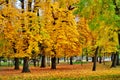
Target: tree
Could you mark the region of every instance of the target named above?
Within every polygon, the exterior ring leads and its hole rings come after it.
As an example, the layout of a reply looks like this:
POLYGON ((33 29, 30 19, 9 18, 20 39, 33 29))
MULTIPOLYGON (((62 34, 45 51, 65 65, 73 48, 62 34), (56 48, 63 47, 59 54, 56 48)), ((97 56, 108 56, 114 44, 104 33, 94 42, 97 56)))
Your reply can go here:
MULTIPOLYGON (((103 39, 106 39, 106 41, 110 41, 111 40, 107 40, 110 39, 106 35, 107 39, 105 37, 101 38, 102 37, 98 35, 100 34, 99 32, 100 30, 99 29, 104 26, 104 27, 108 29, 109 32, 112 29, 116 29, 114 28, 113 27, 118 19, 118 18, 116 20, 116 17, 119 17, 115 14, 115 9, 114 11, 115 6, 113 5, 113 1, 111 0, 107 1, 101 0, 82 0, 76 5, 78 8, 75 12, 75 13, 80 15, 80 17, 85 17, 83 18, 87 19, 89 26, 92 31, 93 35, 94 33, 93 46, 95 46, 94 61, 93 67, 93 71, 97 70, 96 69, 95 66, 96 68, 96 58, 98 53, 97 53, 99 49, 98 48, 103 46, 104 44, 100 42, 103 39), (96 33, 97 31, 97 35, 95 35, 96 33), (102 39, 100 40, 98 39, 102 39), (105 27, 106 26, 108 27, 105 27)), ((106 33, 109 34, 109 33, 110 32, 106 33)), ((117 50, 112 50, 115 51, 117 50)))
MULTIPOLYGON (((113 4, 115 5, 115 14, 119 16, 120 16, 120 7, 119 9, 120 5, 119 6, 120 1, 118 0, 113 0, 113 4)), ((120 38, 119 29, 120 25, 118 25, 119 24, 118 21, 119 23, 120 18, 117 22, 118 23, 117 25, 118 29, 118 45, 120 45, 120 38)), ((120 64, 119 61, 119 53, 117 52, 116 54, 117 58, 116 65, 119 65, 120 64)), ((114 62, 113 61, 113 63, 114 63, 114 62)))

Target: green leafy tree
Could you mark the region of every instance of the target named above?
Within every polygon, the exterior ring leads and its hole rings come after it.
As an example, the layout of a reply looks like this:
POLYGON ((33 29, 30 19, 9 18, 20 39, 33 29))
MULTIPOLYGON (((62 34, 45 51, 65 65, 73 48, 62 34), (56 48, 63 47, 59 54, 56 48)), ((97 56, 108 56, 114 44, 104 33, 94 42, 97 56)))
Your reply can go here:
MULTIPOLYGON (((104 43, 103 45, 100 39, 105 39, 104 37, 102 38, 101 38, 99 34, 103 34, 104 33, 100 33, 100 28, 102 27, 110 29, 108 31, 117 29, 113 26, 117 26, 115 25, 119 23, 115 22, 118 21, 120 18, 119 19, 118 15, 115 14, 115 5, 113 4, 113 0, 79 0, 81 1, 77 4, 75 5, 79 8, 75 11, 75 13, 80 15, 80 17, 83 17, 88 20, 88 22, 89 26, 92 31, 93 35, 96 34, 98 35, 95 35, 93 41, 92 40, 93 44, 92 47, 93 45, 95 49, 94 56, 93 71, 97 70, 96 69, 96 65, 97 57, 99 50, 100 47, 104 46, 104 43)), ((108 40, 109 38, 109 36, 105 36, 107 37, 106 41, 110 41, 108 40)), ((108 34, 111 32, 106 33, 108 34)), ((114 52, 117 50, 113 51, 114 52)), ((113 40, 112 42, 114 42, 113 40)))

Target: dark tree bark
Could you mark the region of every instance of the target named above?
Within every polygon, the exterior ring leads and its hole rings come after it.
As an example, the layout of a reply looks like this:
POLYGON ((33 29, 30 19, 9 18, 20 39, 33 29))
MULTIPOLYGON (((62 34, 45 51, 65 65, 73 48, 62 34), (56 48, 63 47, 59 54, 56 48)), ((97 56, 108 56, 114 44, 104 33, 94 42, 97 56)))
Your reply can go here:
POLYGON ((92 62, 94 62, 94 57, 92 57, 92 62))
POLYGON ((118 41, 120 47, 120 33, 118 33, 118 41))
POLYGON ((88 63, 88 52, 86 56, 86 60, 88 63))
MULTIPOLYGON (((119 57, 119 53, 117 52, 116 56, 117 54, 117 60, 116 65, 120 65, 119 57)), ((120 33, 118 33, 118 39, 119 45, 120 47, 120 33)), ((120 48, 119 48, 119 49, 120 49, 120 48)))
POLYGON ((96 66, 97 58, 99 47, 97 46, 94 57, 93 67, 92 71, 96 71, 96 66))
POLYGON ((73 65, 73 57, 70 57, 70 65, 73 65))
MULTIPOLYGON (((117 1, 115 0, 113 0, 113 4, 115 5, 115 11, 116 15, 120 16, 120 9, 117 4, 117 1)), ((116 53, 117 60, 116 65, 119 65, 119 55, 120 54, 116 53)), ((120 30, 118 30, 118 41, 120 47, 120 30)))
POLYGON ((41 65, 42 68, 46 67, 46 63, 45 56, 46 55, 42 54, 41 58, 42 56, 41 65))
POLYGON ((30 72, 29 65, 28 63, 29 59, 30 58, 26 57, 25 56, 23 64, 23 68, 22 72, 25 73, 30 72))
POLYGON ((56 69, 56 57, 52 57, 51 60, 51 69, 56 69))
POLYGON ((15 70, 19 70, 20 69, 19 66, 19 58, 14 58, 14 68, 15 70))
POLYGON ((59 65, 59 62, 60 58, 57 58, 57 62, 59 65))
POLYGON ((114 67, 116 67, 117 56, 116 53, 113 53, 113 56, 111 68, 114 67))
POLYGON ((102 62, 102 57, 100 55, 99 60, 100 65, 102 62))

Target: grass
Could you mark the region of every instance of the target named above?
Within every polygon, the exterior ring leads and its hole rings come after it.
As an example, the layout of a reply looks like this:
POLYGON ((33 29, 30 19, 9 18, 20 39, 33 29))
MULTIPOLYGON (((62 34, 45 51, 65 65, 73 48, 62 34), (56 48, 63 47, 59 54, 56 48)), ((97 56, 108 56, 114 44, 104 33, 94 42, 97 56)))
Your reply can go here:
POLYGON ((14 70, 13 67, 0 67, 0 80, 120 80, 120 67, 112 68, 110 68, 110 64, 112 63, 107 62, 105 65, 97 63, 97 71, 91 71, 92 67, 92 63, 86 63, 82 65, 81 64, 77 64, 77 63, 73 65, 65 64, 60 64, 58 65, 56 70, 51 70, 50 67, 43 68, 37 67, 30 67, 31 73, 21 73, 22 66, 20 70, 14 70))
POLYGON ((76 61, 77 62, 73 62, 73 64, 87 64, 88 62, 76 61))
POLYGON ((5 79, 10 80, 120 80, 120 75, 118 74, 114 75, 108 75, 94 76, 80 77, 62 77, 64 78, 60 77, 38 77, 40 76, 36 77, 31 77, 33 76, 26 77, 24 77, 20 76, 22 77, 18 76, 6 78, 6 77, 0 79, 1 80, 7 80, 5 79))

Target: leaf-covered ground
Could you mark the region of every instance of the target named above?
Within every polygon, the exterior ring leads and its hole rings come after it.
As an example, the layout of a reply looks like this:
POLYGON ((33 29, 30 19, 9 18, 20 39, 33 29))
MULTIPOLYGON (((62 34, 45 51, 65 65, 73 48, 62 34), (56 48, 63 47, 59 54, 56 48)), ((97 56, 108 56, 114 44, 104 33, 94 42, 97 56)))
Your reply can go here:
POLYGON ((96 76, 114 75, 120 75, 120 67, 112 68, 110 68, 110 65, 97 64, 97 71, 93 71, 91 70, 92 68, 92 63, 87 63, 89 64, 82 64, 84 65, 78 64, 72 65, 66 64, 62 64, 58 65, 56 70, 51 70, 50 67, 43 68, 37 67, 30 67, 31 71, 31 73, 21 73, 21 71, 22 67, 20 70, 14 70, 13 67, 0 67, 0 80, 23 80, 21 79, 28 80, 24 78, 29 78, 31 80, 36 80, 38 78, 42 78, 40 79, 45 78, 47 79, 52 78, 77 78, 81 77, 96 76))

